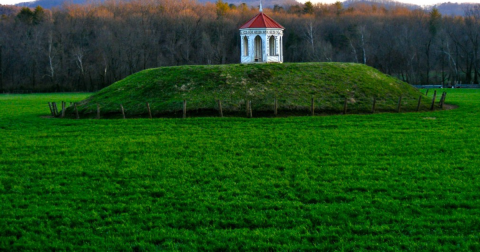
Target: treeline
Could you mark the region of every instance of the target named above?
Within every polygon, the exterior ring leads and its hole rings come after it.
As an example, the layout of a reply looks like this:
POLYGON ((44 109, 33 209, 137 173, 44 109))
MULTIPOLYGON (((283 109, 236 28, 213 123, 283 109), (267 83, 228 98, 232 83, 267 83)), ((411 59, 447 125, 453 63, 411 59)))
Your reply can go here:
MULTIPOLYGON (((239 48, 240 40, 238 27, 258 13, 258 9, 243 4, 235 5, 222 2, 201 4, 188 0, 143 0, 130 2, 108 1, 100 4, 80 5, 66 5, 60 9, 46 10, 39 7, 33 10, 25 8, 15 15, 3 15, 0 19, 0 91, 95 91, 138 71, 152 67, 192 64, 223 64, 238 63, 240 56, 239 48)), ((480 59, 480 5, 470 8, 464 17, 444 17, 435 9, 429 12, 398 7, 388 9, 374 5, 358 5, 345 9, 341 3, 331 4, 312 4, 308 1, 305 5, 277 6, 263 11, 286 28, 284 36, 284 58, 288 62, 326 61, 356 62, 369 65, 412 84, 443 84, 447 86, 456 82, 467 83, 479 83, 480 59)))

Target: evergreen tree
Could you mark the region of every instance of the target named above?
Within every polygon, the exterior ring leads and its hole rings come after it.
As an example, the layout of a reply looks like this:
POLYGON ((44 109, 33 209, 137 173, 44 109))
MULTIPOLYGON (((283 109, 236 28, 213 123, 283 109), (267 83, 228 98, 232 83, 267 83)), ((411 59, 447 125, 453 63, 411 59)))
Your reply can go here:
POLYGON ((41 23, 45 20, 46 16, 44 9, 40 6, 37 6, 34 11, 33 14, 33 20, 32 20, 34 25, 40 24, 41 23))
POLYGON ((304 13, 307 14, 313 14, 314 12, 314 8, 312 2, 308 1, 305 4, 304 9, 304 13))
POLYGON ((25 24, 31 25, 33 23, 34 15, 34 14, 31 9, 27 7, 23 7, 20 12, 16 16, 19 21, 25 24))

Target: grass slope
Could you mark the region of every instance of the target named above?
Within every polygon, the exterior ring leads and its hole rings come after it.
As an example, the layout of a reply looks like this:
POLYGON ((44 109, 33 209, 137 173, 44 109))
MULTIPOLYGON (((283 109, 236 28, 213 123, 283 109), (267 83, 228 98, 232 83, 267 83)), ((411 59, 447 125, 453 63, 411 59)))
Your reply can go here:
POLYGON ((222 251, 226 250, 259 251, 480 251, 480 245, 480 127, 480 90, 448 90, 447 102, 460 106, 455 110, 415 113, 395 113, 318 117, 262 118, 211 118, 104 120, 64 120, 42 117, 48 115, 47 101, 80 101, 90 94, 0 95, 0 251, 157 251, 222 251))
MULTIPOLYGON (((367 112, 371 111, 373 97, 377 97, 379 101, 377 110, 390 111, 396 108, 399 95, 403 96, 403 110, 416 110, 417 100, 421 94, 415 88, 390 76, 384 74, 373 68, 361 64, 343 63, 287 63, 283 64, 262 64, 164 67, 142 71, 132 75, 102 90, 80 103, 80 113, 85 114, 94 113, 96 109, 96 103, 100 104, 104 113, 119 113, 119 103, 126 108, 128 115, 146 114, 145 102, 149 102, 155 114, 161 114, 182 111, 182 100, 187 99, 189 111, 205 110, 217 110, 216 100, 222 100, 224 112, 236 112, 245 111, 245 101, 252 100, 253 111, 272 111, 275 97, 278 97, 279 111, 305 111, 309 109, 311 97, 316 97, 317 112, 331 112, 335 113, 343 110, 344 97, 348 97, 348 107, 351 112, 367 112)), ((424 98, 424 109, 428 107, 428 102, 424 98)))

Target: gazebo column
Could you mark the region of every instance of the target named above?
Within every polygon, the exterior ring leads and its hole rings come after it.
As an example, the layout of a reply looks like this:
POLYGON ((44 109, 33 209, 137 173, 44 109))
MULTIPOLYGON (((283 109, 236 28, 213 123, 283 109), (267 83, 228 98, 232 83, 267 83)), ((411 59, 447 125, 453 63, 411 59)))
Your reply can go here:
POLYGON ((277 36, 275 36, 275 41, 276 49, 275 47, 276 51, 275 49, 276 52, 275 52, 278 57, 278 61, 280 61, 280 50, 279 41, 279 37, 277 36))
POLYGON ((264 34, 262 40, 264 50, 263 55, 263 62, 268 62, 268 53, 269 55, 268 48, 269 50, 268 45, 267 36, 268 35, 264 34))
POLYGON ((249 36, 249 61, 250 63, 254 61, 255 50, 254 39, 256 37, 252 36, 249 36))

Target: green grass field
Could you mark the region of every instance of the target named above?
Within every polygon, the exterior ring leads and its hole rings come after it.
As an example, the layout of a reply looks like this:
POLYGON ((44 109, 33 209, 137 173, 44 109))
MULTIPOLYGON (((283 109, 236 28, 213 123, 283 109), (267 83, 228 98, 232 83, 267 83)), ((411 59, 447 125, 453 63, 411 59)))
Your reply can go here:
POLYGON ((480 90, 449 90, 446 103, 458 105, 459 109, 444 111, 415 113, 277 118, 216 118, 101 120, 88 119, 80 120, 47 118, 49 101, 80 101, 90 94, 0 95, 0 250, 77 250, 117 251, 194 250, 241 250, 404 251, 480 251, 480 90))

